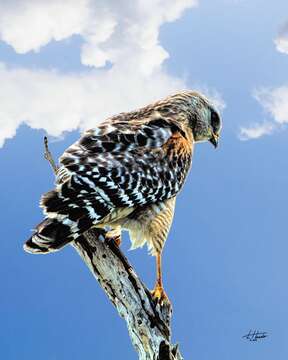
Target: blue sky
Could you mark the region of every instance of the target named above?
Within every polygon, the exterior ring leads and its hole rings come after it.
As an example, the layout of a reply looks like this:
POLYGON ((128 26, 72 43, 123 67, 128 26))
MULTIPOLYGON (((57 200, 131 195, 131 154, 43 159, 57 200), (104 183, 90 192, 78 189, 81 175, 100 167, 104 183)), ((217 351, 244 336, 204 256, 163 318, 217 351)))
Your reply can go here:
MULTIPOLYGON (((34 256, 24 253, 21 246, 30 234, 30 230, 42 217, 38 204, 40 195, 53 187, 53 175, 43 156, 42 140, 46 132, 52 138, 51 148, 56 158, 79 137, 79 131, 97 125, 105 116, 139 106, 184 87, 201 89, 222 108, 224 124, 221 145, 216 151, 208 144, 197 144, 191 173, 177 202, 175 220, 164 251, 164 278, 165 288, 173 304, 173 337, 180 345, 185 359, 283 360, 288 358, 288 335, 287 238, 288 168, 287 145, 288 99, 288 12, 286 1, 243 1, 222 0, 178 1, 162 0, 144 3, 107 1, 105 5, 97 1, 92 4, 87 0, 61 2, 54 0, 49 3, 24 0, 0 6, 0 90, 1 108, 0 112, 1 216, 1 239, 0 264, 2 279, 0 305, 0 355, 7 360, 30 359, 56 360, 136 358, 128 337, 125 323, 118 316, 74 250, 69 247, 48 256, 34 256), (269 332, 269 338, 257 343, 250 343, 241 338, 250 328, 269 332)), ((148 255, 146 249, 129 252, 129 239, 125 233, 123 249, 146 284, 152 288, 155 277, 154 259, 148 255)))

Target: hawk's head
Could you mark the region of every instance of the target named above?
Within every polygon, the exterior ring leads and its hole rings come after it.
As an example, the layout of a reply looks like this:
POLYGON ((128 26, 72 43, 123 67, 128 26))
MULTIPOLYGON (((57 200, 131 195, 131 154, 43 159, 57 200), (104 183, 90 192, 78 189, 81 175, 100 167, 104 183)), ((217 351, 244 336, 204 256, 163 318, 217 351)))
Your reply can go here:
POLYGON ((221 127, 221 118, 219 113, 211 102, 207 98, 200 94, 195 92, 187 92, 189 105, 189 118, 193 133, 195 142, 209 141, 213 144, 215 148, 217 147, 220 135, 221 127))
POLYGON ((188 116, 189 124, 192 130, 195 142, 210 141, 214 146, 216 148, 218 144, 221 128, 221 118, 219 113, 211 102, 204 96, 196 92, 192 91, 185 91, 175 95, 170 98, 171 103, 176 107, 178 111, 184 112, 188 116))

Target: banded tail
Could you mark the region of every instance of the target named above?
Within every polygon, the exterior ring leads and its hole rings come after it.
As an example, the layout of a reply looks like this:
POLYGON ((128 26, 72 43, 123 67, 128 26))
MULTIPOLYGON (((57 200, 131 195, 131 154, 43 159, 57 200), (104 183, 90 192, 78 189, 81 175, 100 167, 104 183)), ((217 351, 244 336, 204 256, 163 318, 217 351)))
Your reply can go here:
POLYGON ((36 227, 35 232, 32 236, 24 245, 24 249, 26 252, 35 254, 39 253, 43 254, 53 252, 59 250, 67 244, 72 240, 73 240, 71 230, 69 226, 59 222, 57 219, 52 219, 46 218, 36 227))
POLYGON ((24 245, 24 251, 35 254, 43 254, 53 252, 59 250, 70 242, 76 239, 98 222, 111 211, 111 207, 107 206, 99 195, 94 194, 89 198, 86 194, 86 199, 81 196, 75 197, 72 191, 69 192, 70 198, 58 192, 53 190, 45 194, 42 198, 40 203, 47 217, 35 228, 35 232, 31 237, 24 245))

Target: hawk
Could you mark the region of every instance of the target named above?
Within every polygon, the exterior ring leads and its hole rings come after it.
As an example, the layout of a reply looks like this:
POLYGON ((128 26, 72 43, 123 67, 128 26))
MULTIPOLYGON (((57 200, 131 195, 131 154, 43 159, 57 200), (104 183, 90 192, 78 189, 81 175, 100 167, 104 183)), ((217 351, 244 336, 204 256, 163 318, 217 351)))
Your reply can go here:
POLYGON ((24 248, 29 253, 42 254, 57 251, 92 227, 109 229, 108 235, 118 238, 120 243, 122 228, 129 231, 133 250, 146 244, 156 258, 157 274, 156 284, 152 293, 160 301, 167 298, 162 286, 161 255, 173 218, 176 197, 183 186, 190 168, 195 143, 209 141, 217 148, 221 127, 220 115, 209 100, 199 93, 191 91, 183 91, 135 111, 124 113, 111 117, 94 128, 86 131, 80 139, 66 150, 60 159, 60 166, 57 173, 55 189, 43 195, 40 202, 45 218, 36 228, 31 238, 25 243, 24 248))

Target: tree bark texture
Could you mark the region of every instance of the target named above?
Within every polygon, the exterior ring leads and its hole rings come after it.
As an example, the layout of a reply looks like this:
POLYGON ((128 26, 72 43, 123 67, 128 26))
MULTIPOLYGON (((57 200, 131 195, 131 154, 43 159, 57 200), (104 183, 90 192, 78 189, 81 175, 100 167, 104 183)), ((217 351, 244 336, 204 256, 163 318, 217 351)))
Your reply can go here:
POLYGON ((115 307, 122 318, 126 321, 130 337, 135 349, 139 353, 139 360, 179 360, 183 359, 179 351, 178 346, 171 345, 171 320, 172 310, 170 304, 166 303, 161 306, 152 297, 149 291, 139 278, 119 248, 111 238, 105 239, 105 230, 95 228, 86 232, 85 235, 74 241, 72 245, 77 251, 105 292, 111 302, 115 307))

